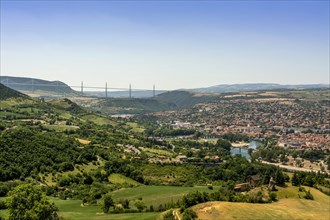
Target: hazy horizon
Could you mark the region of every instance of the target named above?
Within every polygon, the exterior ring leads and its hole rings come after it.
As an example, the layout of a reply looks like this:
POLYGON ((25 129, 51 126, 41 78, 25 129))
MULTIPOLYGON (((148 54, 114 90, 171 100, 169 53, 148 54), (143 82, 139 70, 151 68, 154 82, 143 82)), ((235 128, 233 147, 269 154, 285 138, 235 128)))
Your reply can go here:
POLYGON ((71 85, 79 85, 83 81, 94 86, 103 86, 106 81, 110 87, 126 87, 131 83, 134 88, 151 88, 155 84, 158 89, 184 89, 207 87, 223 84, 264 83, 291 84, 329 84, 329 1, 231 2, 202 1, 156 2, 142 1, 138 2, 96 1, 45 2, 33 1, 1 1, 1 75, 28 77, 50 80, 59 80, 71 85))

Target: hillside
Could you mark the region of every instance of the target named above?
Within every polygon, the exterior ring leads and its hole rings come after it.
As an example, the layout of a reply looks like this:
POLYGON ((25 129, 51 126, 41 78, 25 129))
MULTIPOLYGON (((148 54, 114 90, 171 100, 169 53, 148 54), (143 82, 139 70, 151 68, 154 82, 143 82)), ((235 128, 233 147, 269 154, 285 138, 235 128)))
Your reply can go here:
POLYGON ((155 97, 154 99, 160 101, 158 102, 167 103, 171 103, 169 104, 176 106, 174 107, 181 108, 190 107, 194 105, 199 103, 211 101, 217 98, 217 97, 212 95, 206 94, 201 94, 184 91, 182 91, 176 90, 178 91, 174 91, 163 93, 155 97))
POLYGON ((10 88, 9 88, 4 85, 0 83, 0 100, 3 100, 11 98, 20 98, 27 97, 27 96, 10 88))
POLYGON ((193 106, 196 104, 213 100, 217 97, 204 94, 197 94, 185 91, 172 91, 170 92, 162 93, 153 98, 112 98, 104 99, 100 102, 100 106, 98 110, 110 114, 132 114, 147 113, 161 111, 165 111, 174 110, 182 108, 188 108, 193 106))
POLYGON ((74 95, 79 94, 66 84, 60 81, 49 81, 40 79, 23 77, 22 77, 1 76, 0 79, 1 83, 7 86, 12 89, 19 91, 23 93, 28 94, 32 93, 36 95, 43 96, 58 94, 67 94, 74 95))
POLYGON ((269 204, 256 204, 246 203, 224 202, 210 202, 197 205, 193 208, 198 215, 198 219, 214 220, 219 219, 229 220, 236 219, 270 219, 284 219, 282 220, 291 219, 322 219, 327 220, 330 216, 330 200, 328 196, 315 189, 311 188, 309 189, 314 197, 314 200, 308 200, 298 197, 298 187, 290 186, 286 188, 280 188, 277 193, 280 197, 280 201, 269 204), (283 199, 281 194, 285 194, 283 199))

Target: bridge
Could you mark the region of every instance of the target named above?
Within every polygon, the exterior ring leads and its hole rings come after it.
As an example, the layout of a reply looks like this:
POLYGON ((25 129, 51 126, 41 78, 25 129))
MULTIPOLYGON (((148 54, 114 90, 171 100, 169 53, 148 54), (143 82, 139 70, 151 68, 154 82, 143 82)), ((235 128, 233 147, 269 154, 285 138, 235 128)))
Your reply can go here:
POLYGON ((21 88, 24 87, 24 89, 17 89, 19 90, 34 93, 36 89, 41 87, 44 88, 50 88, 57 93, 57 96, 63 95, 68 96, 93 96, 90 94, 97 93, 101 93, 101 92, 105 95, 101 97, 111 97, 111 93, 126 93, 125 97, 132 98, 133 96, 133 92, 143 92, 150 93, 149 97, 155 97, 157 93, 162 92, 166 90, 156 90, 155 84, 151 89, 142 89, 136 88, 132 89, 132 85, 130 83, 127 88, 113 87, 109 87, 107 82, 102 86, 97 86, 85 85, 83 80, 80 85, 69 85, 59 81, 49 81, 43 80, 27 79, 21 82, 16 81, 11 79, 11 77, 1 76, 0 82, 6 86, 14 89, 20 86, 21 88), (63 89, 69 87, 77 93, 71 94, 63 92, 63 89), (44 83, 40 83, 40 81, 44 81, 44 83))

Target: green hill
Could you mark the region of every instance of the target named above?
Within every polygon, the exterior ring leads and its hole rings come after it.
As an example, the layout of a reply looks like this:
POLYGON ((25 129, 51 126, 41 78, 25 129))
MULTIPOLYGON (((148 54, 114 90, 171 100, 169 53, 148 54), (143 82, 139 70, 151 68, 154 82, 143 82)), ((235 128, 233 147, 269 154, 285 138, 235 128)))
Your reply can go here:
POLYGON ((27 97, 27 96, 19 92, 7 87, 4 85, 0 83, 0 100, 3 100, 11 98, 20 98, 27 97))
POLYGON ((206 94, 196 93, 184 91, 173 91, 169 92, 163 93, 155 97, 154 99, 162 103, 168 103, 172 106, 174 106, 177 108, 191 107, 196 104, 210 101, 214 100, 217 96, 206 94))
POLYGON ((196 104, 211 101, 218 97, 206 94, 201 94, 193 93, 185 91, 172 91, 170 92, 163 93, 155 97, 151 98, 111 98, 103 99, 100 103, 100 110, 107 113, 112 114, 132 114, 147 113, 161 111, 165 111, 174 110, 182 108, 188 108, 193 106, 196 104))

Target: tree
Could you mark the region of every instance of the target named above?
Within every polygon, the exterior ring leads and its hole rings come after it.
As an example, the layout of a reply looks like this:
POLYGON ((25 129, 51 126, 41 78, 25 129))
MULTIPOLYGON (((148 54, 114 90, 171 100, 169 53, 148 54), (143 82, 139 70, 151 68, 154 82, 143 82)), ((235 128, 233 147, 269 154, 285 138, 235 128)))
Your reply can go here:
POLYGON ((24 184, 16 187, 11 191, 9 193, 9 197, 6 202, 7 204, 9 216, 8 220, 37 220, 41 219, 48 220, 54 220, 59 218, 56 212, 58 210, 55 206, 54 203, 50 203, 46 197, 41 190, 31 184, 24 184))
POLYGON ((198 217, 196 213, 197 212, 195 212, 191 209, 186 209, 183 213, 183 220, 193 220, 197 218, 198 217))
POLYGON ((291 181, 293 186, 297 186, 301 184, 301 182, 297 173, 295 172, 292 177, 291 181))
POLYGON ((112 208, 114 205, 113 199, 112 198, 110 194, 107 194, 103 196, 103 211, 104 213, 108 213, 111 206, 112 208))
POLYGON ((232 145, 231 144, 228 140, 220 139, 218 140, 216 145, 221 148, 226 149, 224 150, 230 151, 232 145))
POLYGON ((275 178, 274 178, 277 185, 282 186, 286 185, 285 184, 285 176, 284 176, 282 171, 281 171, 279 167, 277 167, 275 174, 275 178))
POLYGON ((134 202, 136 203, 134 204, 139 211, 139 212, 143 211, 146 207, 146 205, 141 201, 136 201, 138 202, 134 202))

